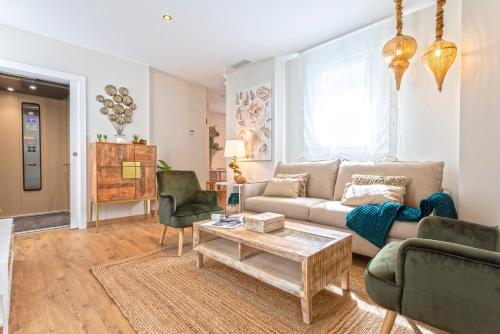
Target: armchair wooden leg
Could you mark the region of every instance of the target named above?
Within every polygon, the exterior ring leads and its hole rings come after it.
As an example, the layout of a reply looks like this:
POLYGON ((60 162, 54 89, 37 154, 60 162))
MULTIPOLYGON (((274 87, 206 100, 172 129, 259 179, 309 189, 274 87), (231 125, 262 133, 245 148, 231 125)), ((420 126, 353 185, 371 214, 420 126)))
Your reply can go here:
POLYGON ((396 318, 397 317, 397 313, 393 311, 389 310, 387 310, 384 319, 380 332, 380 334, 390 334, 396 318))
POLYGON ((179 236, 178 245, 178 255, 179 257, 182 256, 183 252, 183 248, 184 232, 184 228, 179 228, 178 231, 179 236))
POLYGON ((165 234, 167 229, 167 225, 163 225, 163 227, 160 240, 159 244, 162 245, 164 240, 165 234))

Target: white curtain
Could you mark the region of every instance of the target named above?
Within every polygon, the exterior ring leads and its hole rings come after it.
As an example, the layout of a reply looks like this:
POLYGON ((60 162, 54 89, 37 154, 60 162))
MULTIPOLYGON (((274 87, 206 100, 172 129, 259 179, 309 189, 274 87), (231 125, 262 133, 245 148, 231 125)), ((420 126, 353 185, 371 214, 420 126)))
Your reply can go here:
POLYGON ((292 160, 317 160, 337 158, 353 160, 380 160, 395 159, 397 148, 397 133, 398 129, 397 98, 394 78, 381 57, 381 47, 391 34, 380 24, 363 29, 301 53, 296 63, 298 67, 298 106, 297 129, 300 129, 298 141, 294 144, 299 146, 291 151, 298 152, 292 160))

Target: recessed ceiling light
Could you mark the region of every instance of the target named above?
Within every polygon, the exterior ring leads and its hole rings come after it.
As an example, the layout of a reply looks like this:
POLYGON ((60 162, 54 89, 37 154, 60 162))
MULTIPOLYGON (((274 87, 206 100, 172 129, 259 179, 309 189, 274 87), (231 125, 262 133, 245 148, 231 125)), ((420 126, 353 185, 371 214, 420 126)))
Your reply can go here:
POLYGON ((173 16, 169 14, 165 14, 162 16, 164 20, 169 21, 173 20, 173 16))
POLYGON ((7 89, 8 91, 13 92, 14 90, 15 89, 11 87, 7 87, 7 89))
POLYGON ((37 88, 38 87, 34 85, 30 85, 29 88, 32 90, 36 90, 37 88))

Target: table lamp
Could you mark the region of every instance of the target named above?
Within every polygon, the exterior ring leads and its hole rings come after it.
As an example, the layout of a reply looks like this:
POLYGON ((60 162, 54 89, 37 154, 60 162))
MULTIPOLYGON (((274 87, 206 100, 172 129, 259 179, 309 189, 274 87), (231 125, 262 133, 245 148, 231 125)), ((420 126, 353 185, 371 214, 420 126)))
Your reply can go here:
POLYGON ((229 168, 233 169, 235 182, 239 184, 245 183, 246 181, 245 177, 242 176, 237 163, 237 158, 242 158, 246 157, 245 145, 243 140, 227 140, 225 146, 224 157, 232 159, 229 164, 229 168))

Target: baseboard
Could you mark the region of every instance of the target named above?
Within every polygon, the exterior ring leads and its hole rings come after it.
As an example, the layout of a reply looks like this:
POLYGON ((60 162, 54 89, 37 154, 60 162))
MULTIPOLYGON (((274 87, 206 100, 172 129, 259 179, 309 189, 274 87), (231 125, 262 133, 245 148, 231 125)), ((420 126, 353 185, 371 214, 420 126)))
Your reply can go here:
MULTIPOLYGON (((156 211, 151 209, 151 213, 147 216, 149 217, 147 219, 144 214, 128 216, 123 217, 111 218, 99 220, 99 223, 100 227, 104 225, 118 223, 122 223, 143 222, 147 222, 156 223, 156 211)), ((95 227, 95 221, 96 220, 87 222, 87 228, 90 228, 95 227)))

